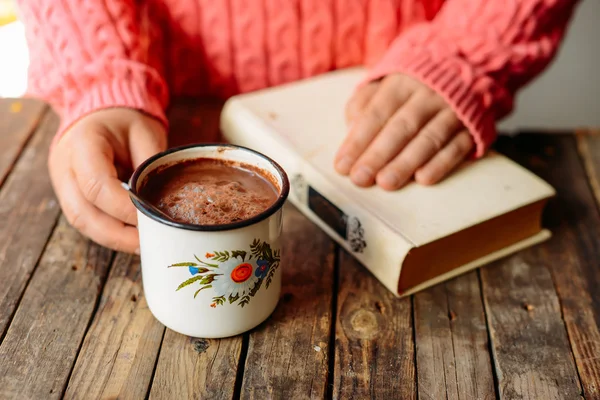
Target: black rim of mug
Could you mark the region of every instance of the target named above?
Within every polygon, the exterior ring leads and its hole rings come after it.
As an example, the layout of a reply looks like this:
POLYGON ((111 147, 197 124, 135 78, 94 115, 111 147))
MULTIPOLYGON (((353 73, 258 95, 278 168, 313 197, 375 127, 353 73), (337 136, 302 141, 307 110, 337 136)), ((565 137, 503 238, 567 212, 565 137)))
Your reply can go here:
POLYGON ((255 150, 242 146, 230 144, 216 143, 204 143, 198 144, 186 145, 172 148, 157 154, 149 158, 139 165, 131 176, 130 182, 130 186, 133 192, 138 196, 137 186, 137 182, 141 174, 154 162, 168 155, 181 151, 197 148, 202 148, 209 147, 237 149, 249 152, 267 161, 277 172, 280 175, 282 184, 278 198, 271 206, 262 212, 248 219, 227 224, 213 225, 200 225, 184 223, 166 219, 132 198, 131 199, 135 207, 146 216, 160 223, 177 228, 196 231, 225 231, 238 229, 255 224, 268 218, 282 208, 289 194, 290 187, 287 175, 283 168, 276 162, 269 157, 255 150))

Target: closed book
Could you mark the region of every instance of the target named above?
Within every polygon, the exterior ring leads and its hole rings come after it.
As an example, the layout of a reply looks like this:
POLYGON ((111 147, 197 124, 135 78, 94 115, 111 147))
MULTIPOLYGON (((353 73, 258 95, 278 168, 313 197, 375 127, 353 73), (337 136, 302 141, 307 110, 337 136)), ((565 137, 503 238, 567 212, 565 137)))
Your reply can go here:
POLYGON ((440 183, 426 187, 413 182, 397 191, 386 191, 378 187, 360 188, 334 170, 334 157, 348 130, 344 115, 345 104, 364 75, 362 68, 337 71, 285 85, 232 97, 226 102, 221 115, 221 129, 225 139, 232 143, 252 148, 272 158, 287 171, 291 183, 290 202, 351 254, 395 295, 405 296, 550 238, 550 232, 542 227, 541 217, 545 204, 555 193, 552 187, 537 176, 501 154, 491 151, 481 159, 467 161, 440 183))

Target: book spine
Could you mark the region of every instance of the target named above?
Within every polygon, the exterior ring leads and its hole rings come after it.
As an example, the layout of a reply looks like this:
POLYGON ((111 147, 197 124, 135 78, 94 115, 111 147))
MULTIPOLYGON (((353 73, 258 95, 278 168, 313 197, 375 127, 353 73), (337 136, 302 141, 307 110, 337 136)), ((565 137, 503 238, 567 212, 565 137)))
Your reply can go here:
POLYGON ((236 98, 227 102, 221 114, 221 129, 224 136, 231 143, 251 148, 272 158, 282 166, 288 175, 291 188, 289 200, 307 217, 316 224, 341 246, 351 254, 394 294, 398 296, 398 284, 402 263, 408 252, 413 246, 401 236, 394 232, 384 223, 356 206, 354 202, 334 187, 306 161, 302 159, 284 139, 279 135, 263 120, 246 108, 236 98))

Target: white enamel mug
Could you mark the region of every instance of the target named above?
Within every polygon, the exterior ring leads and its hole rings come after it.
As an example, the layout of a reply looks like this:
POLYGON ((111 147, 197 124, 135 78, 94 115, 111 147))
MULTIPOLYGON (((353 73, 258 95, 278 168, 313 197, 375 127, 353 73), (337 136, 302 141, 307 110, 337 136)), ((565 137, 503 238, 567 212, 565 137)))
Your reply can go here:
POLYGON ((130 180, 131 189, 137 194, 151 171, 184 160, 200 158, 222 159, 256 167, 277 186, 278 197, 274 204, 262 213, 250 219, 223 225, 197 225, 174 222, 163 217, 132 198, 137 211, 143 287, 149 308, 154 316, 168 328, 185 335, 206 338, 220 338, 236 335, 252 329, 268 318, 277 305, 281 291, 280 240, 282 229, 282 209, 289 192, 289 183, 285 172, 277 163, 260 153, 239 146, 215 144, 200 144, 171 149, 153 156, 138 167, 130 180))

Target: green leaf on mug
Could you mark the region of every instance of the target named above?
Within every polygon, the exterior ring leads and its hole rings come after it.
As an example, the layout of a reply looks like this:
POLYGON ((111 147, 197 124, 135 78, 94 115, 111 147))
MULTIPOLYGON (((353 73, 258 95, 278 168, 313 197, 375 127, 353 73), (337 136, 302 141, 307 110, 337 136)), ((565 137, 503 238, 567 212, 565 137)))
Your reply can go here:
POLYGON ((192 262, 182 262, 178 263, 172 264, 168 266, 169 268, 174 267, 195 267, 199 264, 192 262))
POLYGON ((194 254, 194 258, 199 262, 204 265, 208 267, 214 268, 218 268, 218 265, 216 264, 212 264, 201 260, 195 255, 194 254))
POLYGON ((220 296, 216 297, 213 297, 213 299, 214 303, 219 305, 223 305, 226 300, 224 296, 220 296))
POLYGON ((177 291, 195 282, 205 278, 206 277, 201 275, 197 275, 188 279, 179 285, 177 289, 175 290, 177 291))
POLYGON ((241 257, 243 262, 244 260, 245 262, 245 256, 246 258, 247 253, 246 251, 234 250, 233 252, 232 250, 231 256, 235 258, 236 257, 241 257))
POLYGON ((206 285, 208 286, 204 286, 197 290, 194 295, 194 298, 196 298, 196 297, 200 291, 201 291, 205 289, 212 288, 212 285, 206 285))
POLYGON ((201 285, 205 285, 209 284, 213 282, 216 275, 217 274, 210 274, 212 275, 207 275, 203 277, 205 278, 201 280, 200 283, 201 285))
POLYGON ((231 295, 229 296, 229 300, 228 298, 230 304, 231 304, 238 300, 239 298, 239 293, 238 295, 237 293, 235 297, 231 295))

